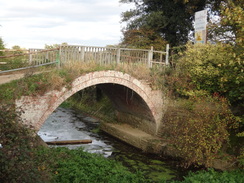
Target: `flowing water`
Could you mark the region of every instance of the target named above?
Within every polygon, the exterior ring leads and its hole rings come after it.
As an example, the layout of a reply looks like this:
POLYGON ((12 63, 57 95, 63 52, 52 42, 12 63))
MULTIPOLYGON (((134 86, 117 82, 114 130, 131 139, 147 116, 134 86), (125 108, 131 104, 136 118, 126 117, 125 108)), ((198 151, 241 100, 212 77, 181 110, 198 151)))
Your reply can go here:
POLYGON ((69 145, 64 145, 71 149, 79 147, 83 147, 85 151, 92 153, 97 153, 103 155, 104 157, 114 159, 120 162, 134 172, 138 170, 142 171, 145 176, 155 181, 156 182, 160 180, 180 179, 183 174, 176 166, 176 161, 160 157, 154 155, 146 154, 137 149, 118 140, 104 133, 99 131, 99 120, 89 117, 88 116, 73 110, 60 107, 54 111, 46 121, 38 133, 41 138, 45 141, 73 140, 78 140, 91 139, 93 143, 89 144, 69 145))

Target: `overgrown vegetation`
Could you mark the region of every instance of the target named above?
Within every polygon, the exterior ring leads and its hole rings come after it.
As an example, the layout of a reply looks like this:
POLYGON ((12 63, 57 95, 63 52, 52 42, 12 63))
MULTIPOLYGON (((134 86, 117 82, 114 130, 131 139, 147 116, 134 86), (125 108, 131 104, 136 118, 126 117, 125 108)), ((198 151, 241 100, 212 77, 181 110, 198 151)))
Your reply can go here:
MULTIPOLYGON (((120 164, 114 161, 106 159, 98 155, 91 154, 83 151, 83 149, 71 150, 64 148, 52 148, 40 147, 40 143, 38 139, 30 128, 30 127, 23 125, 15 112, 14 106, 8 105, 2 105, 0 112, 0 140, 2 147, 0 150, 0 161, 1 165, 0 174, 0 180, 2 183, 27 182, 49 182, 53 183, 72 182, 106 182, 111 183, 124 182, 137 183, 141 182, 150 183, 151 181, 144 178, 140 172, 132 173, 120 164)), ((185 178, 184 182, 196 182, 194 181, 217 182, 230 181, 239 182, 243 182, 243 172, 239 171, 221 173, 211 170, 207 172, 202 172, 195 174, 191 174, 185 178)))
MULTIPOLYGON (((5 51, 7 52, 0 51, 0 56, 2 56, 2 58, 0 58, 0 62, 3 62, 7 64, 2 64, 0 65, 0 69, 1 71, 6 70, 16 69, 18 68, 25 67, 29 65, 28 61, 29 59, 29 55, 24 55, 24 52, 25 54, 27 50, 21 48, 17 46, 13 47, 14 51, 5 51), (17 55, 16 56, 12 57, 13 55, 17 55)), ((4 47, 0 47, 0 50, 4 50, 4 47)), ((1 45, 1 39, 0 41, 0 46, 1 45)))
MULTIPOLYGON (((81 149, 71 150, 64 148, 57 148, 53 149, 45 149, 45 151, 41 151, 39 152, 41 156, 51 156, 52 161, 51 165, 51 169, 53 174, 53 182, 61 183, 74 182, 105 182, 103 183, 109 182, 113 183, 118 182, 125 183, 129 182, 133 183, 144 182, 148 182, 144 178, 140 172, 134 174, 130 172, 124 167, 119 163, 112 160, 109 160, 103 157, 98 155, 85 152, 81 149)), ((45 170, 45 165, 41 168, 45 170)))
POLYGON ((230 146, 229 136, 230 130, 237 127, 238 125, 237 121, 231 112, 224 98, 220 98, 217 96, 212 97, 197 97, 186 99, 179 99, 175 101, 169 106, 164 118, 163 136, 169 144, 168 149, 179 157, 183 157, 183 164, 186 168, 193 164, 200 166, 212 167, 215 159, 225 159, 231 162, 236 158, 227 154, 223 148, 226 148, 230 146))
MULTIPOLYGON (((215 44, 217 45, 187 45, 186 50, 180 53, 178 58, 172 68, 165 68, 161 69, 154 67, 150 69, 142 65, 107 65, 103 66, 95 63, 72 63, 64 65, 62 69, 49 72, 43 72, 40 74, 27 73, 25 78, 6 84, 0 86, 0 100, 2 104, 10 102, 23 95, 41 95, 50 90, 59 89, 65 86, 69 87, 73 80, 83 74, 94 71, 107 70, 116 70, 130 74, 138 79, 144 80, 151 84, 154 89, 161 89, 166 92, 173 102, 170 104, 168 109, 165 114, 164 123, 164 131, 162 131, 162 138, 170 143, 169 149, 178 156, 183 158, 183 166, 187 167, 191 165, 200 166, 211 167, 216 159, 221 159, 243 168, 244 163, 243 141, 243 119, 241 110, 243 106, 243 53, 229 45, 215 44), (229 107, 231 105, 239 108, 234 116, 229 107)), ((0 152, 2 168, 0 177, 3 182, 34 182, 46 182, 51 181, 62 182, 83 180, 88 182, 100 180, 106 182, 106 171, 110 172, 105 166, 99 164, 107 164, 99 157, 95 157, 90 163, 102 168, 102 171, 98 171, 94 166, 94 176, 84 175, 86 171, 93 173, 93 167, 81 169, 75 162, 83 163, 82 161, 88 163, 86 160, 89 155, 82 154, 82 150, 76 151, 71 151, 64 149, 41 150, 35 145, 37 144, 32 132, 18 123, 19 119, 14 112, 14 106, 11 107, 11 111, 7 112, 10 108, 2 106, 1 113, 0 143, 4 146, 0 152), (87 158, 79 160, 80 155, 87 158), (71 156, 76 157, 74 163, 71 156), (55 154, 54 158, 51 154, 55 154), (50 159, 46 161, 48 156, 50 159)), ((111 113, 109 106, 101 104, 107 104, 109 100, 105 98, 101 99, 99 105, 99 100, 93 101, 88 98, 84 97, 80 99, 82 105, 79 107, 91 110, 84 103, 89 103, 96 107, 96 113, 109 111, 111 113)), ((134 180, 140 182, 147 181, 140 176, 125 173, 126 177, 119 173, 109 180, 116 182, 120 180, 125 182, 134 180)), ((111 170, 111 172, 127 171, 123 168, 116 170, 111 170)), ((114 162, 109 162, 108 167, 115 166, 114 162)), ((240 172, 236 171, 231 173, 234 176, 240 172)), ((202 177, 211 175, 203 173, 202 177)), ((83 91, 83 96, 85 96, 86 91, 83 91)), ((199 180, 197 176, 193 179, 199 180)), ((236 180, 240 180, 237 176, 236 180)))
POLYGON ((230 45, 224 44, 208 45, 194 45, 188 44, 185 52, 181 53, 181 57, 176 64, 176 71, 174 77, 172 81, 177 93, 181 96, 187 96, 185 97, 200 95, 210 95, 216 93, 227 98, 232 104, 237 103, 241 103, 244 98, 244 80, 243 67, 244 63, 243 59, 243 53, 236 52, 234 47, 230 45), (173 80, 178 78, 182 78, 179 80, 173 80))
MULTIPOLYGON (((188 44, 182 52, 178 50, 171 68, 167 68, 160 70, 154 68, 150 69, 140 65, 129 66, 125 65, 115 65, 103 66, 93 63, 73 63, 66 65, 61 69, 36 75, 28 72, 23 79, 0 86, 0 142, 2 146, 0 150, 0 182, 115 182, 151 182, 145 179, 139 174, 132 174, 120 165, 112 161, 108 161, 103 158, 86 153, 81 150, 55 149, 38 148, 39 142, 32 130, 21 123, 13 105, 5 105, 5 103, 13 103, 13 100, 23 95, 41 95, 49 90, 60 89, 65 86, 70 87, 71 82, 77 77, 88 72, 103 70, 116 70, 130 74, 136 78, 150 82, 153 88, 163 90, 172 100, 165 114, 164 128, 162 132, 162 138, 170 143, 169 149, 183 159, 183 164, 186 168, 191 165, 211 167, 216 159, 226 160, 238 166, 243 169, 244 165, 244 147, 243 140, 244 136, 243 103, 244 91, 243 56, 243 0, 188 1, 172 0, 163 1, 121 0, 122 3, 135 3, 135 8, 123 13, 122 21, 129 23, 124 31, 123 44, 127 46, 149 48, 153 45, 160 47, 168 42, 172 45, 179 45, 188 41, 189 33, 193 26, 192 21, 195 11, 208 7, 212 13, 219 15, 220 21, 212 23, 208 37, 217 45, 194 45, 188 44), (231 44, 219 44, 218 42, 231 44)), ((228 172, 219 172, 211 170, 188 175, 183 182, 243 182, 243 171, 239 170, 228 172)), ((11 59, 1 60, 11 64, 1 66, 0 71, 26 65, 23 56, 15 60, 11 59)), ((0 37, 0 49, 4 49, 4 43, 0 37)), ((82 103, 89 99, 83 98, 82 103)), ((0 56, 4 55, 4 52, 0 52, 0 56)))
POLYGON ((48 171, 39 172, 38 167, 41 162, 38 161, 34 152, 40 144, 37 139, 33 131, 28 127, 22 124, 20 119, 16 113, 14 105, 5 105, 1 104, 0 109, 0 142, 2 146, 0 149, 0 182, 7 183, 7 182, 11 183, 18 182, 35 182, 39 183, 46 182, 50 177, 48 171))
POLYGON ((244 182, 244 172, 240 170, 238 170, 227 172, 229 171, 219 172, 212 170, 214 169, 210 169, 207 171, 200 171, 196 173, 190 172, 189 175, 185 176, 183 181, 172 181, 171 183, 210 183, 228 183, 232 182, 235 183, 244 182))
POLYGON ((39 183, 48 182, 56 183, 79 182, 125 182, 123 183, 132 182, 147 182, 140 172, 134 174, 130 172, 118 162, 106 159, 98 155, 88 153, 83 151, 83 149, 71 150, 64 148, 54 148, 40 147, 41 144, 36 135, 29 127, 22 124, 21 120, 15 112, 14 106, 10 105, 2 105, 0 108, 0 140, 2 147, 0 150, 0 181, 3 183, 26 182, 41 182, 39 183))
POLYGON ((170 149, 175 151, 178 156, 183 157, 184 161, 183 165, 187 167, 191 165, 203 165, 207 167, 211 167, 215 159, 224 159, 228 162, 235 162, 243 167, 243 135, 243 129, 244 125, 243 118, 243 92, 244 94, 243 54, 236 50, 234 46, 224 44, 208 45, 194 45, 188 44, 183 52, 180 52, 178 58, 174 64, 172 71, 165 75, 166 79, 164 85, 168 88, 169 94, 173 101, 170 105, 165 115, 163 136, 171 144, 170 149))

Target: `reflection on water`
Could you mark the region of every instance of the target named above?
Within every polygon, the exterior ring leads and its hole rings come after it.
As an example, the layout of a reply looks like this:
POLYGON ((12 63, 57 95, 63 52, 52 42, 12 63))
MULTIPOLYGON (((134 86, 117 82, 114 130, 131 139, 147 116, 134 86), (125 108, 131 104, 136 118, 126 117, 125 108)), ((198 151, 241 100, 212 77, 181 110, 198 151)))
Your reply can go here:
POLYGON ((97 131, 99 124, 99 120, 89 117, 83 114, 77 112, 73 110, 59 107, 53 113, 46 121, 38 133, 41 138, 45 141, 73 140, 92 139, 92 144, 66 145, 63 146, 73 149, 79 147, 83 147, 85 151, 92 153, 97 153, 109 158, 114 159, 121 162, 126 166, 132 171, 136 171, 139 170, 143 171, 144 175, 149 178, 156 182, 160 180, 169 180, 173 178, 178 178, 182 176, 182 173, 177 170, 172 164, 175 164, 175 162, 167 159, 163 160, 157 156, 152 155, 144 154, 139 150, 116 139, 101 132, 95 133, 97 131))

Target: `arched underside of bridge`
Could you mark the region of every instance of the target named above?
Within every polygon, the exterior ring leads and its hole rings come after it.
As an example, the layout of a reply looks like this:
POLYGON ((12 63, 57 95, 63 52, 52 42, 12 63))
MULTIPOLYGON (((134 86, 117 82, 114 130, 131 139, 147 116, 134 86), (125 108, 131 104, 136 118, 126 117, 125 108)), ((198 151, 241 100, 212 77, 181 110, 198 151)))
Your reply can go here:
POLYGON ((127 74, 116 71, 98 71, 83 75, 76 79, 72 83, 71 88, 67 88, 65 87, 59 91, 50 91, 42 96, 23 96, 20 100, 16 101, 16 106, 21 108, 25 113, 22 114, 22 118, 26 124, 33 125, 35 129, 39 130, 50 114, 62 103, 72 95, 86 88, 93 86, 99 87, 110 99, 112 101, 117 112, 118 121, 129 124, 146 132, 152 134, 156 134, 163 114, 164 101, 161 92, 152 90, 150 86, 127 74))

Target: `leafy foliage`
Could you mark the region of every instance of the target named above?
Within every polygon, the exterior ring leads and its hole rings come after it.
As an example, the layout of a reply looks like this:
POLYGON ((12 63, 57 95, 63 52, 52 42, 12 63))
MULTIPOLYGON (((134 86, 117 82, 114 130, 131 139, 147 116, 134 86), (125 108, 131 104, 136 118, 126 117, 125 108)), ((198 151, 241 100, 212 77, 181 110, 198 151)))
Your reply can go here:
POLYGON ((172 181, 171 183, 210 183, 218 183, 231 182, 235 183, 240 182, 244 182, 244 172, 240 170, 233 171, 227 172, 228 171, 220 172, 215 171, 212 169, 207 170, 209 171, 200 171, 196 173, 190 172, 189 175, 185 176, 183 181, 172 181))
POLYGON ((0 175, 0 182, 4 183, 27 182, 36 182, 38 183, 45 182, 49 179, 49 175, 47 171, 41 172, 38 171, 38 166, 39 162, 35 160, 34 150, 36 149, 39 144, 37 139, 33 131, 28 126, 22 125, 21 121, 15 111, 14 106, 10 105, 3 105, 3 103, 0 107, 0 143, 2 144, 2 148, 0 150, 0 162, 1 166, 0 175))
POLYGON ((209 34, 208 36, 212 42, 227 42, 238 45, 239 46, 243 46, 244 41, 243 36, 244 38, 244 28, 243 30, 244 24, 244 17, 243 4, 243 0, 229 1, 231 0, 224 2, 221 4, 220 19, 219 21, 211 22, 210 26, 209 27, 209 34))
POLYGON ((185 0, 156 0, 152 1, 144 0, 122 0, 119 2, 126 3, 134 3, 135 9, 128 10, 122 14, 122 21, 127 23, 126 31, 133 30, 140 30, 145 28, 153 31, 157 34, 161 36, 172 46, 184 44, 188 41, 188 36, 191 30, 193 30, 193 25, 194 13, 203 9, 207 6, 213 12, 220 9, 219 7, 221 0, 213 0, 215 1, 207 0, 206 1, 198 0, 191 1, 185 0))
MULTIPOLYGON (((167 122, 173 126, 173 132, 178 136, 175 138, 173 134, 168 134, 172 140, 176 139, 175 144, 174 148, 178 150, 182 157, 186 159, 188 165, 194 162, 200 164, 209 166, 213 158, 218 158, 217 154, 221 151, 222 145, 229 140, 230 127, 226 124, 231 122, 241 126, 237 130, 232 130, 232 135, 236 136, 239 146, 234 149, 239 149, 242 143, 239 143, 243 137, 243 122, 241 119, 243 104, 244 82, 242 53, 234 46, 226 44, 206 45, 195 45, 187 44, 185 50, 179 52, 179 56, 175 63, 173 72, 166 75, 166 87, 170 90, 170 95, 180 100, 168 111, 167 122), (234 116, 229 109, 229 105, 238 106, 239 110, 239 116, 234 116), (191 149, 191 142, 196 150, 191 149), (218 124, 217 129, 211 128, 218 124), (208 145, 199 145, 203 142, 208 145), (197 153, 192 155, 192 152, 197 153)), ((244 161, 240 155, 239 162, 244 161)))
POLYGON ((219 154, 223 146, 227 144, 229 140, 229 134, 228 130, 232 127, 234 127, 238 124, 235 118, 229 109, 225 99, 216 96, 214 97, 196 97, 187 99, 181 99, 171 105, 168 109, 165 115, 164 120, 165 125, 163 129, 162 136, 170 143, 169 149, 176 153, 177 156, 184 158, 184 166, 188 167, 193 164, 198 165, 203 165, 207 167, 211 167, 214 159, 220 158, 219 154))
POLYGON ((243 101, 244 85, 244 72, 243 68, 244 62, 241 55, 237 55, 234 50, 235 48, 229 45, 218 44, 216 45, 192 45, 188 44, 187 49, 179 60, 177 64, 178 74, 177 78, 181 78, 179 81, 175 81, 174 85, 177 91, 180 95, 187 96, 192 96, 198 93, 206 94, 206 92, 210 94, 217 93, 228 98, 231 103, 237 103, 243 101))
POLYGON ((165 49, 166 42, 160 35, 156 33, 152 30, 140 29, 135 29, 131 30, 127 30, 121 32, 123 32, 123 41, 119 44, 123 46, 121 47, 129 47, 143 49, 151 49, 151 47, 152 45, 155 50, 161 50, 165 49))
MULTIPOLYGON (((5 48, 4 43, 1 37, 0 38, 0 50, 6 49, 5 48)), ((3 56, 4 53, 2 52, 0 52, 0 56, 3 56)))
POLYGON ((241 50, 239 50, 243 52, 244 40, 244 28, 243 30, 244 24, 244 18, 243 1, 241 0, 237 0, 235 1, 227 1, 229 2, 222 6, 222 19, 221 21, 223 26, 228 26, 232 27, 232 31, 235 36, 235 43, 243 49, 241 50))
POLYGON ((50 155, 51 163, 46 163, 46 165, 43 165, 42 169, 46 169, 47 167, 51 168, 51 171, 54 176, 52 182, 62 183, 73 182, 107 182, 114 183, 118 182, 125 183, 129 182, 133 183, 142 182, 147 182, 139 172, 135 174, 130 172, 124 167, 119 163, 112 160, 109 160, 101 156, 95 154, 91 154, 87 152, 84 152, 82 148, 73 150, 70 150, 66 148, 54 148, 52 149, 44 149, 41 151, 39 151, 41 157, 46 157, 50 155))

